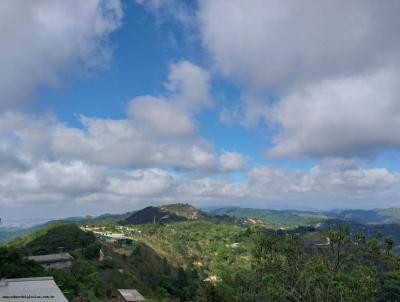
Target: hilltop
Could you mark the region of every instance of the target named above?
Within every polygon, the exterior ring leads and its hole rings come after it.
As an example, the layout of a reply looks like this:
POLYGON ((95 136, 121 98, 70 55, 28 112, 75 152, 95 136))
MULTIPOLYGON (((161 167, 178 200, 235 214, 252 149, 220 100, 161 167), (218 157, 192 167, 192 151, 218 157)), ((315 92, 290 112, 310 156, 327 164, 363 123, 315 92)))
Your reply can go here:
POLYGON ((189 204, 169 204, 156 207, 150 206, 138 211, 134 212, 119 222, 123 224, 132 224, 136 225, 143 224, 159 222, 175 222, 189 220, 198 220, 211 221, 217 223, 223 223, 238 224, 242 221, 231 217, 227 215, 223 215, 211 213, 207 213, 200 210, 189 204))
POLYGON ((205 218, 206 214, 200 210, 189 204, 185 204, 177 203, 178 204, 173 204, 163 205, 159 208, 170 213, 172 213, 184 218, 194 220, 205 218))
POLYGON ((135 212, 130 215, 126 218, 121 221, 122 223, 131 224, 136 224, 134 225, 142 224, 158 222, 162 221, 164 222, 168 222, 185 220, 187 217, 180 215, 176 213, 163 208, 150 206, 143 209, 135 212))

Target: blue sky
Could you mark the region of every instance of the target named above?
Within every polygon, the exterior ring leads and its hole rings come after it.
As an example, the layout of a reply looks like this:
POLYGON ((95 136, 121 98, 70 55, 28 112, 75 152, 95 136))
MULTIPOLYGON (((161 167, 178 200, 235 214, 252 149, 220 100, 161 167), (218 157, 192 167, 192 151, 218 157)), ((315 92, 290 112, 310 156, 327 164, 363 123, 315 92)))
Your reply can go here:
MULTIPOLYGON (((187 29, 178 21, 167 15, 161 19, 133 1, 123 2, 124 9, 123 26, 110 36, 109 42, 113 51, 113 56, 106 67, 92 71, 75 79, 69 79, 60 87, 43 87, 38 94, 31 110, 37 112, 49 111, 54 112, 61 121, 75 127, 83 127, 76 116, 83 115, 90 117, 118 119, 124 118, 126 114, 126 106, 133 97, 148 94, 153 94, 157 95, 162 93, 170 64, 184 59, 207 66, 208 58, 198 38, 193 37, 190 33, 186 36, 187 29)), ((212 91, 213 97, 216 101, 213 108, 208 109, 198 115, 198 130, 201 135, 215 144, 217 150, 233 150, 247 155, 255 163, 266 163, 264 152, 269 140, 270 134, 268 129, 256 129, 250 130, 235 124, 227 125, 220 122, 219 113, 223 106, 235 104, 240 105, 240 89, 219 75, 215 74, 212 91)), ((297 162, 292 164, 302 167, 304 162, 297 162)), ((284 161, 275 164, 288 164, 284 161)))
POLYGON ((91 0, 84 3, 77 1, 10 2, 0 7, 0 23, 6 29, 0 36, 5 46, 0 52, 2 69, 0 76, 0 171, 7 171, 0 179, 0 211, 21 219, 115 212, 136 209, 146 205, 173 202, 189 202, 199 206, 232 205, 271 208, 368 208, 398 206, 400 177, 399 151, 400 139, 399 43, 395 29, 399 22, 392 12, 399 8, 396 2, 375 3, 356 0, 349 6, 338 1, 331 5, 306 0, 301 6, 295 1, 203 1, 183 2, 172 0, 103 1, 91 0))

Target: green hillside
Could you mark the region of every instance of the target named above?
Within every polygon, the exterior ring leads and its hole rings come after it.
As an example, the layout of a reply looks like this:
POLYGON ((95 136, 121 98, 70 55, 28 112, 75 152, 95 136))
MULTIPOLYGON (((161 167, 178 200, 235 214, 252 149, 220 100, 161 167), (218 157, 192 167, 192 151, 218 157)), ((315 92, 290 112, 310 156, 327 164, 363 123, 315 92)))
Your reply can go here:
POLYGON ((249 268, 250 253, 249 252, 251 243, 246 235, 247 229, 245 228, 228 224, 215 223, 208 221, 201 220, 197 221, 187 221, 157 225, 151 224, 136 226, 141 232, 137 239, 144 242, 175 265, 180 265, 185 267, 196 266, 201 268, 211 273, 216 273, 228 265, 238 267, 245 267, 249 268))
POLYGON ((55 220, 49 221, 45 223, 39 224, 29 227, 4 227, 0 228, 0 244, 6 244, 10 241, 19 237, 26 237, 31 234, 39 230, 42 230, 49 226, 62 223, 77 224, 84 222, 84 218, 78 217, 70 217, 60 220, 55 220))
POLYGON ((315 224, 324 220, 328 218, 325 214, 321 213, 307 212, 296 211, 282 210, 273 210, 259 209, 247 208, 229 207, 209 211, 213 214, 227 215, 236 217, 249 218, 253 220, 260 220, 263 222, 273 225, 287 227, 294 227, 304 225, 310 225, 315 224))
POLYGON ((361 210, 355 210, 351 209, 343 210, 333 213, 328 213, 334 218, 338 218, 338 219, 355 221, 360 223, 381 224, 400 224, 400 208, 387 208, 385 209, 361 210))
MULTIPOLYGON (((368 238, 375 238, 376 234, 380 234, 382 238, 390 236, 394 238, 395 242, 400 243, 400 224, 394 224, 360 223, 356 221, 343 220, 337 219, 329 219, 319 224, 317 229, 321 231, 328 231, 334 229, 338 229, 340 225, 347 224, 350 226, 351 234, 354 238, 358 234, 362 234, 368 238)), ((396 246, 396 252, 400 252, 400 246, 396 246)))
MULTIPOLYGON (((34 233, 11 242, 8 247, 0 248, 0 277, 53 276, 71 302, 86 301, 109 301, 114 288, 136 288, 151 301, 171 302, 176 301, 214 302, 250 301, 400 301, 400 258, 393 252, 397 243, 389 236, 390 232, 380 235, 373 232, 380 232, 377 226, 329 220, 319 224, 319 230, 312 226, 293 227, 286 229, 269 229, 263 224, 245 225, 234 219, 226 222, 223 217, 201 212, 188 205, 169 205, 159 209, 164 214, 168 212, 186 219, 173 221, 165 220, 139 224, 117 224, 92 225, 90 229, 81 228, 77 225, 60 222, 53 223, 34 233), (45 271, 39 266, 24 259, 26 255, 56 252, 61 245, 75 258, 72 268, 45 271), (121 243, 96 239, 91 231, 97 229, 113 233, 121 233, 130 238, 132 242, 121 243), (100 248, 104 257, 99 258, 100 248), (193 214, 198 211, 196 219, 193 214)), ((148 211, 136 211, 135 219, 148 220, 148 211)), ((296 214, 279 211, 272 216, 289 217, 296 214)), ((310 218, 319 219, 317 214, 310 218)))
POLYGON ((31 227, 24 228, 8 227, 4 227, 0 228, 0 244, 5 243, 18 237, 30 234, 34 232, 39 229, 43 228, 45 225, 42 224, 31 227))
POLYGON ((198 219, 202 219, 205 217, 205 213, 189 204, 181 204, 177 203, 179 204, 171 204, 160 206, 160 208, 168 212, 173 213, 179 216, 184 217, 187 219, 197 220, 198 219))

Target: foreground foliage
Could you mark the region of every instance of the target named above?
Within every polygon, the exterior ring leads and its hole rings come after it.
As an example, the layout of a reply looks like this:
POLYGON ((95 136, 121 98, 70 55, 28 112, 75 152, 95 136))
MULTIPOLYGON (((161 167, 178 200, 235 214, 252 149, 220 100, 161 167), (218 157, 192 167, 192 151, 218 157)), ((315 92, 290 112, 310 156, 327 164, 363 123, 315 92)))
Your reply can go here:
MULTIPOLYGON (((348 225, 336 225, 332 231, 318 232, 312 227, 303 227, 292 230, 271 230, 258 226, 246 228, 233 225, 203 220, 194 220, 169 223, 160 223, 135 226, 133 245, 123 246, 97 241, 91 232, 82 232, 77 225, 58 224, 25 238, 14 241, 12 246, 0 248, 0 277, 13 278, 19 277, 52 275, 70 301, 108 301, 116 288, 136 288, 152 301, 197 301, 201 302, 272 301, 400 301, 400 258, 392 253, 395 243, 392 237, 384 238, 378 233, 372 238, 360 233, 351 232, 348 225), (23 258, 33 253, 55 252, 61 244, 76 259, 70 269, 44 271, 40 266, 23 258), (104 257, 99 260, 100 248, 104 257)), ((112 230, 117 225, 111 225, 106 228, 112 230)))

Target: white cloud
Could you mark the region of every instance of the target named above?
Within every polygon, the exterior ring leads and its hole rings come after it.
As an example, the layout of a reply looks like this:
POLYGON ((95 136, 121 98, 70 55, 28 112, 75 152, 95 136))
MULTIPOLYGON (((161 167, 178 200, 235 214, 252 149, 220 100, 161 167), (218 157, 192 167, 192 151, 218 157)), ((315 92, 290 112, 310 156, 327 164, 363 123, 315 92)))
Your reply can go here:
POLYGON ((168 81, 164 84, 167 90, 165 96, 140 96, 133 99, 128 108, 128 113, 137 126, 148 132, 148 135, 159 136, 181 136, 186 137, 191 136, 195 133, 194 115, 203 109, 211 106, 212 102, 209 94, 210 88, 210 76, 205 70, 194 64, 188 61, 181 61, 177 63, 170 65, 170 71, 168 77, 168 81))
POLYGON ((18 113, 1 115, 0 124, 14 124, 14 130, 1 129, 0 134, 3 145, 7 146, 7 155, 17 149, 20 154, 14 161, 26 162, 26 165, 31 165, 43 160, 49 161, 64 160, 80 160, 88 163, 124 167, 157 167, 168 166, 176 169, 191 170, 214 170, 216 164, 215 151, 212 145, 199 137, 194 133, 190 136, 152 136, 145 129, 135 125, 133 121, 128 119, 118 120, 88 118, 82 117, 83 129, 69 127, 52 118, 38 118, 18 113))
POLYGON ((329 159, 313 167, 308 171, 284 169, 268 167, 255 167, 249 174, 248 190, 252 196, 257 196, 266 200, 280 200, 284 203, 295 205, 303 204, 308 206, 321 207, 383 207, 393 203, 399 197, 399 192, 397 187, 400 183, 400 174, 397 172, 391 172, 384 168, 360 168, 356 162, 342 159, 329 159))
POLYGON ((239 171, 245 169, 247 164, 247 160, 245 156, 239 153, 235 152, 225 152, 221 154, 220 159, 220 164, 223 171, 239 171))
POLYGON ((259 0, 249 1, 235 0, 231 1, 217 0, 201 1, 198 16, 204 44, 213 57, 218 68, 226 75, 255 88, 279 90, 290 88, 295 84, 303 84, 327 78, 340 77, 381 68, 382 64, 398 63, 400 43, 396 30, 400 25, 400 21, 394 12, 400 10, 400 3, 391 0, 382 2, 357 0, 349 2, 315 1, 310 0, 302 1, 291 0, 287 1, 272 0, 268 1, 259 0))
MULTIPOLYGON (((245 156, 236 152, 224 151, 218 158, 214 145, 199 135, 196 120, 197 114, 214 105, 210 96, 210 76, 207 71, 187 60, 171 64, 164 92, 159 95, 136 96, 127 106, 127 117, 120 120, 80 116, 81 127, 72 127, 51 116, 35 116, 21 113, 3 112, 0 117, 0 204, 56 204, 56 211, 75 205, 79 214, 94 202, 97 213, 104 206, 103 213, 111 208, 131 210, 149 203, 174 202, 191 202, 198 205, 244 204, 261 206, 300 205, 319 207, 352 206, 355 200, 358 207, 393 205, 399 196, 400 173, 383 168, 364 168, 349 158, 356 155, 369 155, 382 149, 399 148, 399 60, 400 41, 397 37, 399 3, 395 1, 380 2, 355 0, 350 3, 325 1, 213 1, 200 1, 198 19, 204 44, 212 56, 215 66, 223 75, 241 85, 244 106, 237 106, 233 115, 224 111, 220 119, 231 122, 243 118, 246 125, 255 125, 260 118, 280 130, 269 153, 273 157, 329 157, 308 170, 297 170, 263 166, 249 167, 245 156), (241 171, 244 178, 240 182, 232 179, 229 172, 241 171), (239 111, 245 107, 245 116, 239 111)), ((40 85, 55 85, 63 76, 77 67, 88 68, 101 65, 108 60, 111 50, 106 39, 120 24, 122 13, 119 1, 47 1, 33 2, 11 1, 0 4, 0 27, 5 28, 0 35, 3 47, 0 51, 0 110, 24 102, 40 85)), ((190 12, 175 1, 136 1, 155 13, 166 7, 182 22, 188 22, 190 12)))
POLYGON ((194 18, 193 13, 189 8, 191 3, 186 1, 172 0, 135 0, 136 3, 143 6, 146 10, 150 12, 156 16, 158 22, 165 21, 166 17, 174 16, 172 17, 177 20, 182 24, 188 25, 193 23, 194 18))
POLYGON ((238 182, 226 177, 217 177, 213 175, 197 177, 189 174, 180 176, 174 172, 159 168, 139 169, 113 168, 106 165, 95 165, 76 160, 39 161, 28 169, 11 171, 0 174, 0 208, 5 205, 22 206, 49 204, 56 204, 61 209, 77 209, 73 214, 82 214, 83 207, 88 211, 99 213, 100 206, 105 212, 115 208, 117 212, 135 209, 146 204, 156 204, 170 202, 188 202, 198 205, 241 205, 269 207, 295 207, 306 206, 320 208, 345 207, 380 207, 390 205, 399 195, 400 174, 383 168, 361 168, 356 161, 336 158, 324 161, 306 171, 263 166, 257 166, 244 173, 245 182, 238 182))
POLYGON ((28 162, 33 162, 43 160, 77 160, 100 165, 109 165, 121 167, 149 168, 168 167, 175 169, 204 171, 218 169, 218 163, 213 145, 197 135, 194 116, 204 108, 212 104, 209 94, 209 78, 208 73, 199 67, 187 61, 183 61, 171 65, 165 94, 160 96, 140 96, 133 99, 127 108, 128 118, 118 120, 97 118, 81 117, 82 128, 74 128, 61 123, 51 116, 45 117, 36 117, 20 113, 4 113, 0 119, 0 141, 4 148, 18 150, 22 152, 28 162))
POLYGON ((281 101, 271 107, 268 113, 268 120, 282 127, 282 131, 276 138, 274 147, 268 152, 271 157, 338 156, 370 155, 384 149, 400 149, 400 81, 399 73, 386 70, 380 72, 361 76, 334 80, 328 80, 299 89, 295 92, 283 97, 281 101))
POLYGON ((122 9, 119 0, 104 1, 100 0, 93 0, 81 1, 77 0, 67 1, 3 1, 0 5, 0 26, 2 30, 0 34, 1 47, 0 52, 0 66, 2 66, 0 73, 0 109, 17 107, 20 103, 28 100, 39 85, 57 85, 61 77, 72 70, 72 66, 76 69, 90 68, 106 64, 111 54, 111 49, 107 43, 108 36, 119 27, 122 16, 122 9))
POLYGON ((198 22, 204 46, 210 53, 216 68, 227 78, 241 85, 243 103, 241 115, 224 112, 223 119, 231 121, 233 115, 247 126, 259 125, 260 120, 281 130, 274 140, 276 144, 268 154, 277 157, 310 157, 370 155, 379 150, 391 148, 400 149, 398 109, 400 93, 398 82, 400 75, 400 43, 396 29, 400 27, 400 20, 395 12, 400 10, 399 1, 369 1, 357 0, 349 2, 337 1, 261 1, 241 1, 206 0, 199 3, 198 22))
POLYGON ((129 109, 130 115, 142 128, 148 132, 148 135, 161 136, 192 136, 195 131, 195 127, 191 117, 184 109, 169 102, 163 98, 158 98, 150 96, 136 97, 133 102, 131 102, 129 109))
POLYGON ((123 174, 123 177, 119 176, 109 177, 110 185, 108 189, 111 193, 120 194, 131 196, 154 196, 158 197, 162 195, 171 193, 178 181, 176 177, 166 171, 158 169, 150 169, 146 170, 136 170, 123 174))
POLYGON ((4 202, 9 199, 14 203, 18 203, 18 201, 45 202, 47 199, 39 200, 45 196, 54 196, 52 202, 59 202, 64 200, 59 198, 65 195, 65 199, 71 198, 73 200, 77 196, 90 194, 94 192, 102 192, 108 181, 104 177, 104 169, 99 167, 88 165, 82 162, 75 161, 63 162, 41 162, 27 171, 11 171, 3 174, 0 178, 0 189, 1 187, 0 201, 4 202))

